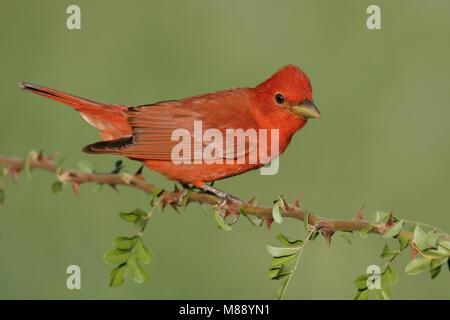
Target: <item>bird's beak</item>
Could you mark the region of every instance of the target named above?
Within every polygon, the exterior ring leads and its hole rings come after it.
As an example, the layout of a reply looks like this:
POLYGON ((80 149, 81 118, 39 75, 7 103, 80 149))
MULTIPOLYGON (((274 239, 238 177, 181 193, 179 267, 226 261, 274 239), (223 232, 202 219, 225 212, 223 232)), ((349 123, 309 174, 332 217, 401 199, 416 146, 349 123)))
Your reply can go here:
POLYGON ((304 102, 298 105, 294 106, 291 107, 293 113, 304 118, 320 118, 321 116, 320 112, 316 106, 315 107, 314 103, 309 100, 306 99, 304 102))

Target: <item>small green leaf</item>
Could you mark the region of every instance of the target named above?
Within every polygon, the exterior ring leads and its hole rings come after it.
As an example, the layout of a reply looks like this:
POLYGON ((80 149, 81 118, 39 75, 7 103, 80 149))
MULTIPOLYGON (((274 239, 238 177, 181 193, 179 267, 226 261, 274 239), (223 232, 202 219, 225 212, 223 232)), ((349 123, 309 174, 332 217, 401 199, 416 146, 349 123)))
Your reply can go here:
POLYGON ((91 163, 85 160, 80 160, 77 165, 80 170, 80 171, 88 173, 92 173, 93 171, 91 163))
POLYGON ((449 256, 449 251, 445 248, 439 245, 436 250, 434 249, 428 249, 424 251, 426 254, 434 257, 440 258, 449 256))
POLYGON ((395 270, 390 267, 390 265, 387 265, 385 270, 382 276, 382 280, 388 284, 393 286, 394 285, 397 283, 398 279, 398 275, 395 271, 395 270))
POLYGON ((289 246, 297 246, 302 244, 303 242, 303 241, 299 239, 297 240, 289 240, 287 237, 280 233, 278 233, 276 237, 282 244, 289 246))
POLYGON ((3 204, 5 199, 5 193, 3 189, 1 187, 0 190, 0 208, 3 204))
POLYGON ((427 239, 427 234, 421 229, 419 225, 417 225, 414 230, 413 237, 415 243, 420 250, 424 250, 428 248, 427 239))
POLYGON ((400 245, 400 250, 403 250, 404 249, 408 246, 409 242, 409 238, 405 236, 399 236, 398 238, 400 245))
POLYGON ((240 214, 241 214, 247 218, 252 225, 257 226, 261 226, 262 224, 263 223, 259 223, 254 220, 254 219, 249 216, 243 208, 240 209, 240 214))
POLYGON ((289 279, 290 278, 285 278, 287 279, 282 280, 277 288, 275 296, 275 300, 279 300, 283 297, 286 287, 287 283, 289 279))
POLYGON ((153 255, 152 251, 143 245, 142 238, 138 237, 138 239, 136 241, 135 251, 137 259, 141 262, 146 264, 151 263, 153 259, 153 255))
POLYGON ((104 254, 104 261, 111 265, 120 265, 127 262, 131 255, 131 253, 129 250, 113 249, 104 254))
POLYGON ((309 226, 309 217, 310 213, 307 211, 304 217, 304 221, 303 219, 305 229, 309 232, 310 231, 309 226))
POLYGON ((51 189, 54 194, 58 194, 62 192, 63 188, 63 183, 62 183, 58 181, 54 183, 53 183, 51 187, 51 189))
POLYGON ((384 232, 383 237, 383 238, 388 239, 386 238, 391 238, 397 236, 401 230, 403 226, 403 221, 401 221, 396 223, 395 223, 390 229, 384 232))
POLYGON ((55 171, 57 179, 61 174, 62 168, 65 161, 65 159, 61 159, 58 163, 57 167, 55 171))
POLYGON ((271 269, 275 268, 279 268, 283 265, 289 266, 293 261, 295 261, 297 254, 288 255, 288 256, 276 257, 272 258, 272 260, 270 266, 271 269))
POLYGON ((214 213, 214 219, 217 226, 221 229, 227 231, 231 231, 232 229, 225 221, 223 217, 219 214, 218 210, 215 210, 214 213))
POLYGON ((390 214, 391 213, 379 210, 374 212, 371 215, 370 221, 375 224, 379 224, 387 221, 390 214))
POLYGON ((362 275, 358 277, 354 280, 354 284, 357 290, 363 290, 367 289, 367 282, 369 275, 362 275))
POLYGON ((154 204, 154 200, 158 198, 159 198, 159 197, 165 190, 163 188, 159 188, 157 187, 153 190, 152 195, 152 197, 151 202, 150 202, 153 207, 154 204))
POLYGON ((353 238, 353 234, 352 232, 348 232, 343 231, 339 232, 339 235, 343 238, 351 245, 354 237, 353 238))
POLYGON ((28 179, 31 179, 30 168, 30 164, 31 156, 33 152, 34 151, 30 151, 27 156, 24 163, 24 171, 28 179))
POLYGON ((121 237, 117 237, 114 241, 114 246, 118 249, 129 250, 133 248, 135 244, 136 240, 135 239, 140 237, 134 236, 136 237, 129 237, 119 236, 121 237))
POLYGON ((359 231, 360 237, 363 238, 363 239, 368 237, 368 236, 371 232, 373 230, 373 226, 369 226, 367 227, 361 228, 359 231))
POLYGON ((128 261, 127 264, 130 270, 130 274, 135 281, 139 283, 143 283, 147 281, 148 279, 148 274, 146 270, 141 266, 137 259, 135 255, 132 255, 128 261))
POLYGON ((111 287, 115 287, 120 285, 123 284, 125 276, 126 276, 128 270, 128 266, 126 264, 122 264, 116 268, 112 270, 111 269, 110 275, 109 286, 111 287))
POLYGON ((127 222, 136 222, 136 220, 140 217, 146 217, 147 215, 148 214, 144 211, 140 209, 137 209, 129 213, 121 211, 119 214, 122 219, 127 222))
POLYGON ((356 296, 355 295, 355 300, 368 300, 369 298, 370 290, 368 289, 364 289, 366 290, 358 290, 356 296))
POLYGON ((396 250, 390 246, 391 245, 386 244, 383 249, 383 251, 380 257, 387 260, 392 260, 401 252, 397 250, 396 250))
POLYGON ((419 273, 426 269, 429 264, 430 264, 430 260, 429 260, 425 258, 416 258, 408 263, 405 268, 405 272, 411 275, 414 275, 419 273))
POLYGON ((444 259, 433 259, 430 264, 430 268, 429 272, 431 279, 435 279, 439 274, 441 272, 442 266, 448 259, 448 258, 444 259))
POLYGON ((282 202, 282 198, 280 197, 277 201, 276 200, 272 209, 272 216, 275 222, 279 224, 280 224, 283 222, 283 218, 280 211, 280 206, 282 202))
POLYGON ((450 241, 444 239, 440 239, 438 242, 438 245, 442 246, 444 248, 448 251, 450 252, 450 241))
POLYGON ((300 251, 300 247, 291 247, 287 248, 270 246, 271 245, 266 245, 266 249, 269 254, 274 257, 278 257, 287 256, 294 254, 295 254, 300 251))
POLYGON ((292 270, 289 269, 287 265, 281 265, 280 267, 274 268, 269 271, 269 275, 270 279, 275 280, 279 280, 283 278, 288 276, 288 275, 292 274, 292 270))

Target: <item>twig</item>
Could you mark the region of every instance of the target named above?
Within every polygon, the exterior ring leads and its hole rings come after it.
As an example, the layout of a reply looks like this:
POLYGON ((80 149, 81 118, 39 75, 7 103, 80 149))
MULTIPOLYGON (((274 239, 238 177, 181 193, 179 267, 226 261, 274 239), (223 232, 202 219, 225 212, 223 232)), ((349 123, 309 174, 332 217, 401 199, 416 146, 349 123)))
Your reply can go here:
MULTIPOLYGON (((126 174, 112 174, 88 173, 65 168, 58 168, 58 165, 53 162, 50 157, 44 157, 40 154, 33 152, 28 158, 27 164, 29 169, 40 169, 54 173, 59 172, 59 178, 64 180, 60 182, 70 182, 78 184, 90 182, 95 183, 106 184, 113 186, 122 185, 139 189, 151 195, 158 187, 148 182, 139 174, 134 175, 126 174)), ((357 217, 351 220, 339 220, 329 219, 309 213, 308 218, 308 224, 315 226, 322 231, 328 232, 343 231, 357 231, 372 224, 368 221, 357 217)), ((256 216, 262 219, 267 220, 272 219, 272 207, 257 206, 250 203, 245 203, 229 198, 221 208, 227 212, 232 212, 239 213, 242 208, 247 214, 256 216)), ((196 202, 201 204, 220 205, 224 200, 216 196, 206 193, 191 191, 188 202, 196 202)), ((303 221, 308 211, 295 205, 286 204, 279 209, 283 216, 297 219, 303 221)), ((19 172, 23 170, 27 160, 12 157, 0 156, 0 164, 3 164, 10 172, 13 171, 19 172)), ((159 196, 164 205, 169 204, 176 205, 181 191, 177 189, 173 191, 166 190, 159 196)), ((375 227, 372 233, 377 233, 381 234, 385 231, 375 227)))

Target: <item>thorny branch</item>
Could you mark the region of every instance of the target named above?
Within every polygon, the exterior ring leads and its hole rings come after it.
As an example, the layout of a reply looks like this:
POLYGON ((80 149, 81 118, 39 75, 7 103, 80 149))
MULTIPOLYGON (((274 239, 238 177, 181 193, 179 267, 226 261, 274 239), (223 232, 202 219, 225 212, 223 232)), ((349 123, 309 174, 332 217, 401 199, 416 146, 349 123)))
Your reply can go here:
MULTIPOLYGON (((18 173, 24 170, 39 169, 55 173, 58 173, 58 179, 62 182, 71 182, 76 193, 80 184, 89 182, 109 185, 114 188, 118 185, 122 185, 139 189, 151 195, 158 187, 146 181, 139 172, 133 175, 125 173, 115 174, 88 173, 65 168, 59 168, 57 164, 52 161, 53 155, 46 157, 33 151, 29 155, 27 159, 13 158, 12 157, 0 156, 0 162, 5 168, 6 172, 11 173, 13 177, 17 177, 18 173)), ((332 233, 336 231, 358 231, 363 228, 371 226, 371 223, 363 218, 360 211, 356 217, 350 220, 339 220, 329 219, 313 214, 302 208, 298 204, 298 200, 289 205, 284 200, 279 210, 283 216, 297 219, 303 221, 308 215, 308 223, 324 233, 326 239, 332 233)), ((202 192, 196 191, 192 191, 189 195, 187 202, 194 202, 218 206, 228 214, 238 214, 243 208, 248 215, 252 215, 265 220, 269 224, 273 221, 272 212, 272 207, 266 207, 253 205, 252 201, 246 202, 233 198, 229 199, 225 202, 217 196, 202 192)), ((182 192, 176 188, 174 191, 165 190, 159 197, 164 207, 169 204, 176 209, 179 204, 179 197, 182 192)), ((382 234, 389 228, 389 225, 378 225, 372 231, 373 233, 382 234)), ((403 231, 400 233, 411 238, 411 234, 403 231)))

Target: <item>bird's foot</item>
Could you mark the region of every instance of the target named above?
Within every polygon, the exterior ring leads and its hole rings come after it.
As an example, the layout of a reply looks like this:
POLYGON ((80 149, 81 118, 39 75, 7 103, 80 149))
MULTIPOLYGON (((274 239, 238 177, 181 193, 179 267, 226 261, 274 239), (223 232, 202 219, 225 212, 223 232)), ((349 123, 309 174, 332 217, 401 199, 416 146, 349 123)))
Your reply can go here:
POLYGON ((219 204, 220 207, 220 205, 223 207, 228 199, 229 200, 240 202, 243 203, 243 201, 236 197, 226 192, 225 192, 205 183, 201 188, 205 191, 206 191, 215 195, 223 199, 222 203, 219 204))

